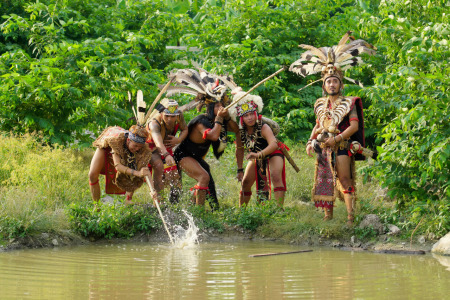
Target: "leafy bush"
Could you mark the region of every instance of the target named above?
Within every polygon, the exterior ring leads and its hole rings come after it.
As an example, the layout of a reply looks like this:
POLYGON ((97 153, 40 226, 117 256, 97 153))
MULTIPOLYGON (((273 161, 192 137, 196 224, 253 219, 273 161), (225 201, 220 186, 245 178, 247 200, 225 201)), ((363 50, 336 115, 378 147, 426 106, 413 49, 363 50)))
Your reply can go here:
POLYGON ((72 229, 76 232, 85 237, 100 238, 105 238, 110 239, 115 237, 120 238, 129 238, 140 232, 149 233, 161 226, 159 217, 155 208, 137 206, 113 205, 107 205, 96 206, 91 202, 86 203, 73 203, 68 206, 67 212, 72 229))
POLYGON ((261 226, 266 223, 268 223, 271 219, 276 218, 278 214, 282 214, 282 209, 277 206, 273 201, 266 201, 262 203, 264 204, 251 205, 241 208, 237 207, 233 207, 223 210, 222 214, 223 216, 224 222, 231 226, 239 226, 244 229, 251 231, 255 231, 261 226))
POLYGON ((42 132, 42 139, 49 143, 67 144, 76 140, 87 145, 90 140, 88 131, 98 133, 107 126, 113 124, 129 128, 131 124, 124 121, 131 117, 131 110, 125 92, 143 89, 145 97, 150 99, 157 94, 157 84, 165 80, 160 69, 171 58, 165 50, 165 45, 176 37, 182 24, 173 15, 162 12, 162 1, 123 1, 109 0, 89 1, 85 0, 73 1, 55 1, 47 0, 38 2, 30 1, 21 1, 25 12, 18 15, 11 12, 0 26, 0 70, 2 76, 2 85, 0 85, 0 130, 23 134, 35 131, 42 132))
POLYGON ((448 63, 449 46, 447 40, 450 29, 444 1, 437 1, 442 5, 432 4, 427 1, 418 1, 407 3, 394 0, 392 4, 381 3, 379 7, 379 15, 361 21, 360 28, 374 35, 386 62, 386 70, 376 75, 375 85, 364 90, 364 94, 372 99, 370 111, 377 127, 382 128, 378 139, 384 143, 378 149, 380 153, 378 162, 368 170, 369 174, 376 177, 388 190, 388 195, 396 200, 398 209, 415 225, 426 214, 435 216, 429 224, 429 230, 436 230, 441 234, 450 231, 450 218, 442 216, 441 212, 449 213, 450 207, 450 176, 448 171, 450 167, 450 138, 449 81, 448 74, 450 70, 448 63))

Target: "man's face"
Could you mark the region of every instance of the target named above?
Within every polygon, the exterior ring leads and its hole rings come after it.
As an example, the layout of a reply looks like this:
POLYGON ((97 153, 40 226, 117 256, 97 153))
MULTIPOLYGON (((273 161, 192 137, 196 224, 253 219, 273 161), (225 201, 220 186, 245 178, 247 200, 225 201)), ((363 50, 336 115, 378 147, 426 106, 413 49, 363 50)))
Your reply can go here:
POLYGON ((325 90, 328 95, 334 96, 339 94, 340 90, 341 84, 340 80, 336 77, 330 77, 326 79, 325 84, 325 90))
POLYGON ((175 115, 167 115, 164 113, 162 113, 162 117, 165 124, 166 124, 170 127, 172 127, 174 126, 177 119, 177 116, 175 115))
POLYGON ((254 126, 256 122, 256 119, 255 112, 249 112, 244 115, 243 116, 243 122, 244 122, 246 126, 254 126))
POLYGON ((135 153, 141 149, 142 149, 145 144, 143 144, 137 143, 131 140, 128 140, 128 149, 129 149, 131 153, 135 153))

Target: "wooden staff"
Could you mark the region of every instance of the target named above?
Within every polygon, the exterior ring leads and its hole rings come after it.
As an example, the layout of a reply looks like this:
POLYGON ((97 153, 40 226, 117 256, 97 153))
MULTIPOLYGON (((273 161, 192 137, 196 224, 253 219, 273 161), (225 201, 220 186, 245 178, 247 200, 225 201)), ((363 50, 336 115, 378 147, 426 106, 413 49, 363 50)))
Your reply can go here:
POLYGON ((235 100, 226 107, 224 108, 227 109, 228 109, 233 105, 249 94, 251 92, 263 83, 267 81, 280 73, 286 69, 286 67, 283 67, 268 77, 264 79, 258 83, 254 86, 247 92, 241 97, 239 99, 235 100))
POLYGON ((288 152, 284 147, 280 148, 279 148, 282 152, 285 157, 297 173, 300 171, 300 170, 293 159, 292 158, 288 152))
POLYGON ((257 254, 249 255, 249 257, 256 257, 269 256, 280 255, 289 254, 300 253, 311 252, 314 250, 299 250, 299 251, 281 252, 275 253, 257 254))
POLYGON ((298 92, 299 92, 309 86, 310 86, 315 83, 322 80, 322 78, 321 78, 317 80, 313 82, 312 82, 305 86, 299 89, 298 88, 298 92))
MULTIPOLYGON (((159 213, 164 226, 166 231, 169 237, 171 243, 174 244, 174 242, 171 234, 170 231, 169 231, 163 216, 157 199, 154 199, 152 195, 152 197, 159 213)), ((154 188, 148 176, 145 176, 146 180, 151 192, 151 194, 154 194, 155 192, 154 188)))
POLYGON ((148 110, 145 116, 144 120, 147 120, 149 117, 155 106, 159 101, 162 96, 166 91, 175 78, 176 77, 172 77, 169 81, 163 88, 157 96, 148 110))

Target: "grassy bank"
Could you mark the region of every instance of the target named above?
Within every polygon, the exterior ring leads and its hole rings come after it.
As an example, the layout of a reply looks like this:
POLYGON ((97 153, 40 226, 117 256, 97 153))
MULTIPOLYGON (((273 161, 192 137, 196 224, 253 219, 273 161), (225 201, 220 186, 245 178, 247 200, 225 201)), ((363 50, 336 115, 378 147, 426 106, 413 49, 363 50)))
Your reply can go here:
MULTIPOLYGON (((103 204, 100 211, 95 210, 90 197, 87 174, 93 149, 82 150, 55 148, 39 145, 30 135, 20 138, 0 136, 0 238, 3 244, 8 244, 11 239, 35 235, 43 232, 61 234, 70 230, 81 236, 93 239, 106 238, 129 238, 140 233, 151 233, 162 226, 156 210, 149 204, 151 200, 146 185, 136 192, 134 199, 139 205, 128 207, 121 205, 124 196, 114 196, 114 205, 103 204)), ((290 165, 286 165, 288 191, 286 197, 284 211, 272 204, 257 205, 254 197, 247 209, 237 208, 239 189, 239 184, 235 178, 236 168, 232 146, 220 161, 209 159, 214 177, 216 181, 221 209, 213 213, 200 207, 191 206, 189 189, 196 183, 185 175, 183 179, 184 194, 181 203, 176 205, 164 204, 163 208, 172 224, 185 222, 180 210, 185 209, 195 216, 197 225, 202 229, 212 229, 218 233, 231 230, 250 232, 262 237, 275 238, 292 242, 301 242, 307 239, 349 239, 352 234, 363 240, 374 239, 377 234, 370 230, 362 230, 345 226, 346 216, 344 203, 337 203, 334 220, 323 223, 321 212, 316 211, 309 200, 314 170, 314 160, 306 156, 303 145, 288 144, 291 148, 291 154, 302 171, 296 173, 290 165)), ((362 217, 369 213, 377 213, 385 224, 396 224, 402 231, 400 238, 408 239, 415 229, 414 236, 425 235, 430 238, 442 236, 447 229, 436 231, 432 225, 436 216, 432 213, 423 216, 421 223, 411 221, 407 214, 396 208, 393 201, 385 197, 385 192, 375 182, 363 183, 360 175, 357 186, 359 198, 356 225, 360 222, 362 217)), ((357 163, 358 168, 370 166, 370 162, 357 163)), ((102 190, 104 185, 104 179, 100 178, 102 190)))

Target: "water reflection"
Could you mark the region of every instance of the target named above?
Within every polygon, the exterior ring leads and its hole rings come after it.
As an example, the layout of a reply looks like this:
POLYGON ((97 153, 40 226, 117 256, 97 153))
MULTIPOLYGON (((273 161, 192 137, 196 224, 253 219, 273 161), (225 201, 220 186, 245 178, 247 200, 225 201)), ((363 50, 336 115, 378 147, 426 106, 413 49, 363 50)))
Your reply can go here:
POLYGON ((447 268, 448 271, 450 271, 450 256, 445 256, 433 254, 431 255, 442 265, 447 268))
POLYGON ((205 243, 181 249, 167 245, 132 244, 93 246, 58 249, 27 250, 0 254, 0 298, 37 298, 56 299, 67 298, 111 299, 289 299, 378 299, 382 298, 397 299, 414 298, 443 299, 450 294, 450 273, 447 269, 450 265, 450 258, 445 257, 392 255, 337 251, 326 249, 314 249, 314 252, 252 258, 250 254, 292 251, 301 249, 289 245, 270 243, 249 242, 233 244, 205 243))

